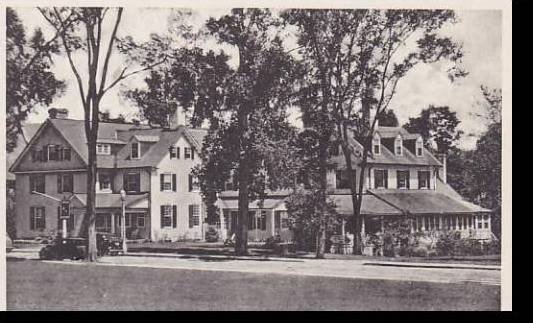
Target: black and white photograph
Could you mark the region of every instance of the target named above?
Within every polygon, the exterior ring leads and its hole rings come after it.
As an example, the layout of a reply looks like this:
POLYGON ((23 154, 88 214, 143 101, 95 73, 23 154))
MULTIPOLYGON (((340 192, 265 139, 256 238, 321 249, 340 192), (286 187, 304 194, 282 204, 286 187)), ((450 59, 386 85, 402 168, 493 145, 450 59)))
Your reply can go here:
POLYGON ((12 311, 186 311, 511 311, 511 56, 511 1, 315 1, 274 1, 141 2, 7 1, 2 5, 1 70, 3 144, 5 215, 2 219, 3 310, 12 311))

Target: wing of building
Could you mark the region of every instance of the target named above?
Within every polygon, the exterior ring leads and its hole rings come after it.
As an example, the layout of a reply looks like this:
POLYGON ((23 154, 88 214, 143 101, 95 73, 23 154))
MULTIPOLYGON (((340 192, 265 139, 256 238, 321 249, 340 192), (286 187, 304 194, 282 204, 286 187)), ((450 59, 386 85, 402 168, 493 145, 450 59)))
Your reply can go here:
MULTIPOLYGON (((97 181, 96 185, 97 231, 118 232, 123 203, 126 211, 125 224, 129 239, 172 240, 202 240, 205 236, 206 209, 196 180, 190 172, 201 161, 198 155, 207 130, 184 127, 177 122, 170 128, 153 128, 138 124, 100 123, 97 145, 97 181), (126 191, 126 199, 121 198, 120 190, 126 191)), ((387 220, 407 217, 413 220, 414 230, 441 230, 454 229, 479 238, 490 237, 490 211, 463 200, 446 182, 445 156, 436 157, 423 147, 421 136, 396 127, 378 127, 373 140, 372 152, 367 169, 362 175, 359 166, 363 147, 353 138, 350 143, 354 154, 353 163, 356 179, 364 178, 364 194, 361 212, 366 232, 380 231, 387 220)), ((19 237, 32 237, 60 232, 59 207, 62 200, 70 200, 73 215, 68 223, 69 235, 79 236, 86 232, 83 219, 87 198, 86 184, 88 153, 83 121, 69 119, 63 114, 54 114, 39 127, 10 166, 9 171, 16 175, 16 196, 17 232, 19 237)), ((253 201, 250 205, 248 228, 250 240, 263 241, 277 234, 287 241, 292 237, 285 202, 290 190, 268 192, 265 201, 253 201)), ((353 212, 343 155, 332 156, 332 162, 337 166, 328 175, 329 191, 339 213, 348 219, 353 212)), ((238 207, 236 190, 229 186, 219 196, 217 204, 221 212, 217 226, 224 239, 235 232, 238 207)))

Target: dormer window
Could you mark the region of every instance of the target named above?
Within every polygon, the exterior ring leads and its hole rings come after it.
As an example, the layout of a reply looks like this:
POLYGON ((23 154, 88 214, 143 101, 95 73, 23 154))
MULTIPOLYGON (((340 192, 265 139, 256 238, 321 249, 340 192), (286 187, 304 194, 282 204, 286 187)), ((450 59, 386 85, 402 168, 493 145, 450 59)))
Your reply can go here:
POLYGON ((422 137, 418 137, 416 141, 416 156, 418 157, 422 157, 423 153, 423 141, 422 137))
POLYGON ((401 156, 403 153, 403 146, 402 139, 400 135, 398 135, 395 140, 394 145, 395 154, 398 156, 401 156))
POLYGON ((97 144, 96 148, 97 150, 97 154, 100 155, 110 155, 111 151, 111 147, 110 144, 97 144))
POLYGON ((140 157, 140 143, 138 142, 133 142, 131 146, 131 158, 134 159, 139 159, 140 157))
POLYGON ((380 150, 381 145, 380 138, 379 134, 376 133, 373 139, 373 150, 372 150, 374 155, 380 155, 381 153, 381 148, 380 150))

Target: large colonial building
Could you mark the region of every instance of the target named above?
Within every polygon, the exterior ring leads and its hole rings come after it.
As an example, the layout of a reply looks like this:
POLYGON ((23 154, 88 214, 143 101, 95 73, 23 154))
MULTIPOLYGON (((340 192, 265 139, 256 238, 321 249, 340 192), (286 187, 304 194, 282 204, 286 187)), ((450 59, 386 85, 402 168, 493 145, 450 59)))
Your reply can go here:
MULTIPOLYGON (((123 202, 125 206, 127 236, 131 239, 170 240, 204 239, 206 229, 204 225, 206 213, 197 182, 191 174, 193 167, 201 161, 198 155, 207 130, 186 128, 177 117, 169 128, 153 128, 137 124, 100 123, 97 145, 97 181, 96 186, 97 230, 118 233, 123 202), (120 190, 126 190, 126 200, 121 199, 120 190)), ((414 230, 428 231, 457 230, 481 239, 490 238, 490 211, 463 200, 446 182, 446 167, 444 155, 438 159, 423 147, 421 136, 409 133, 402 128, 378 127, 374 137, 369 166, 363 175, 358 168, 362 147, 355 139, 350 143, 353 149, 356 178, 363 176, 365 183, 362 209, 365 231, 378 232, 388 220, 403 217, 412 218, 414 230)), ((61 200, 69 200, 73 216, 67 225, 70 235, 77 236, 86 230, 83 220, 87 198, 86 169, 88 160, 87 145, 83 121, 67 119, 65 113, 54 113, 40 127, 11 167, 10 172, 16 174, 16 192, 17 236, 28 237, 58 233, 61 229, 59 218, 61 200)), ((279 235, 286 240, 291 238, 285 201, 290 191, 270 192, 265 200, 251 202, 248 226, 251 240, 263 241, 269 237, 279 235)), ((347 180, 343 155, 337 155, 331 159, 338 166, 328 174, 331 196, 336 203, 338 212, 343 215, 352 215, 351 198, 347 180)), ((219 227, 223 238, 231 236, 236 229, 237 205, 237 192, 231 186, 219 195, 217 204, 221 210, 219 227)))

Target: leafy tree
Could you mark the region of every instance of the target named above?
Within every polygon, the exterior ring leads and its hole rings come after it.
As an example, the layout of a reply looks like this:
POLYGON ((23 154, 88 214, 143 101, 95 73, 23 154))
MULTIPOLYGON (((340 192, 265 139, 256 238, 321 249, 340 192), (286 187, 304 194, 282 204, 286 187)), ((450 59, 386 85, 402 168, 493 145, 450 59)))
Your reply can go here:
POLYGON ((320 189, 306 189, 298 188, 287 198, 286 203, 288 214, 291 221, 293 231, 297 237, 299 244, 308 245, 306 237, 315 236, 315 250, 317 258, 324 258, 324 247, 323 245, 327 230, 339 224, 339 217, 335 209, 335 203, 327 196, 325 191, 320 189), (323 203, 324 199, 327 203, 323 203))
POLYGON ((18 136, 22 134, 22 125, 32 111, 38 106, 47 106, 51 104, 53 99, 64 91, 65 83, 57 79, 51 71, 52 62, 52 55, 59 53, 57 32, 50 40, 45 40, 41 29, 36 29, 28 40, 24 28, 14 9, 7 7, 6 12, 6 103, 6 131, 7 137, 6 150, 11 153, 16 146, 18 136))
POLYGON ((385 111, 378 117, 380 126, 393 127, 397 127, 399 126, 399 122, 397 117, 393 110, 390 109, 385 111))
POLYGON ((426 148, 427 148, 440 153, 446 153, 455 146, 463 133, 463 131, 456 129, 460 122, 455 112, 450 111, 449 106, 436 107, 430 104, 429 108, 422 110, 419 117, 414 118, 410 118, 408 123, 404 125, 404 128, 410 132, 414 133, 418 133, 423 137, 426 148))
POLYGON ((171 50, 171 59, 154 71, 145 80, 149 89, 131 91, 126 94, 140 105, 143 117, 153 124, 165 124, 167 116, 181 106, 187 111, 193 109, 191 124, 194 128, 208 120, 209 129, 200 154, 204 162, 195 170, 207 205, 209 219, 214 217, 216 194, 222 190, 226 181, 232 179, 239 189, 238 205, 239 211, 236 236, 235 253, 247 254, 247 224, 249 201, 265 198, 265 190, 286 187, 294 183, 291 175, 293 159, 289 157, 294 149, 291 143, 295 135, 295 130, 287 121, 286 109, 290 100, 297 67, 291 56, 286 53, 278 29, 279 21, 269 10, 257 9, 232 9, 230 13, 217 19, 211 18, 205 24, 202 36, 213 37, 220 43, 234 47, 238 53, 238 65, 235 69, 228 64, 229 56, 224 53, 206 52, 199 48, 189 48, 183 47, 171 50))
POLYGON ((300 56, 308 64, 302 88, 299 92, 299 103, 306 122, 317 130, 321 137, 319 161, 321 166, 321 189, 326 190, 327 185, 326 174, 329 155, 328 150, 332 143, 341 145, 351 189, 354 214, 355 253, 362 253, 361 221, 360 214, 365 177, 361 176, 356 184, 352 163, 354 148, 350 143, 350 138, 355 137, 363 146, 362 159, 359 164, 361 173, 365 173, 376 121, 386 110, 395 93, 398 82, 417 64, 448 60, 453 63, 448 72, 451 81, 466 74, 457 64, 462 56, 460 46, 450 38, 437 36, 437 31, 446 23, 455 21, 454 11, 442 10, 321 10, 291 9, 283 12, 286 22, 296 26, 298 33, 298 43, 301 47, 300 56))
MULTIPOLYGON (((69 65, 75 77, 84 112, 84 125, 88 149, 87 184, 87 197, 85 217, 84 221, 87 226, 88 244, 87 260, 92 262, 97 260, 96 232, 95 221, 96 217, 95 192, 97 170, 96 147, 100 116, 100 104, 105 94, 123 80, 131 76, 154 67, 161 63, 147 61, 145 67, 129 72, 130 66, 125 66, 114 80, 108 82, 108 74, 111 56, 116 48, 117 32, 122 18, 123 8, 110 8, 92 7, 88 8, 54 7, 52 8, 37 8, 42 15, 59 36, 64 53, 68 59, 69 65), (106 44, 103 32, 107 20, 110 20, 112 28, 106 44), (73 58, 76 52, 81 52, 84 64, 75 62, 73 58), (84 74, 82 69, 86 69, 84 74), (112 12, 116 13, 113 17, 112 12)), ((153 56, 152 60, 157 59, 161 56, 153 56)))

